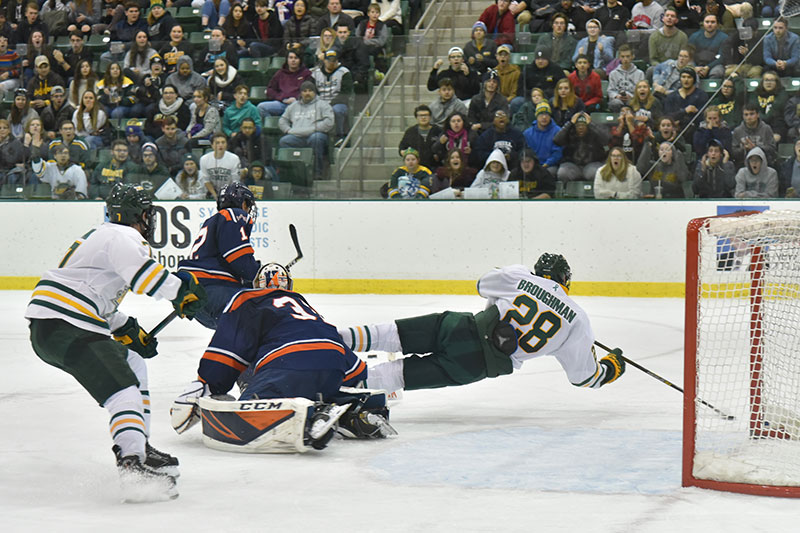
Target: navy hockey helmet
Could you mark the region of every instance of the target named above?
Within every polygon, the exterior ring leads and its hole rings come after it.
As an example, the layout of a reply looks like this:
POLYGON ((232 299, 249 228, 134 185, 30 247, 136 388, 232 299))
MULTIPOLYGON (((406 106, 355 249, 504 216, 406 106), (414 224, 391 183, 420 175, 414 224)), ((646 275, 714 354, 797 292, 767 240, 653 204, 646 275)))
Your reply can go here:
POLYGON ((217 207, 219 211, 228 208, 242 208, 242 205, 245 204, 245 208, 249 213, 252 219, 255 220, 257 216, 255 197, 252 191, 246 186, 237 182, 223 186, 218 195, 217 202, 217 207))
POLYGON ((154 228, 154 213, 152 201, 150 197, 141 186, 118 183, 113 188, 106 201, 108 218, 110 222, 123 225, 131 226, 137 223, 142 226, 141 233, 148 241, 152 236, 154 228))
POLYGON ((544 278, 553 280, 567 288, 569 288, 571 280, 571 270, 567 261, 562 255, 558 254, 544 253, 539 258, 534 267, 534 274, 544 278))
POLYGON ((269 263, 260 267, 253 284, 254 288, 280 289, 289 291, 293 290, 293 281, 289 272, 284 266, 277 263, 269 263))

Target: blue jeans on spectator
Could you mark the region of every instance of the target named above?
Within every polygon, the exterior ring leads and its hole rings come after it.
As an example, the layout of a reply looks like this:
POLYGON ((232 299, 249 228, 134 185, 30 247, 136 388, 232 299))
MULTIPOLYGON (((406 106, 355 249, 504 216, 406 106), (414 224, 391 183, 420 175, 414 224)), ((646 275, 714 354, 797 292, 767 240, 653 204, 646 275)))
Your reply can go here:
POLYGON ((312 147, 314 154, 314 169, 316 177, 320 175, 324 160, 324 156, 326 152, 328 144, 328 135, 322 132, 315 132, 307 137, 301 137, 289 134, 285 135, 279 139, 279 147, 301 148, 304 147, 312 147))
POLYGON ((525 98, 519 96, 515 96, 511 101, 509 105, 510 109, 510 114, 509 118, 513 117, 520 108, 525 102, 525 98))
POLYGON ((268 57, 276 54, 278 50, 274 46, 261 42, 255 42, 250 43, 249 48, 250 55, 253 57, 268 57))
POLYGON ((343 138, 347 135, 347 131, 348 109, 347 104, 339 103, 332 105, 335 121, 335 132, 337 139, 343 138))
POLYGON ((104 137, 100 136, 92 135, 84 135, 83 138, 89 146, 90 149, 100 149, 104 147, 104 143, 105 141, 104 137))
POLYGON ((270 100, 268 101, 264 101, 258 104, 257 108, 262 118, 262 119, 268 116, 281 116, 285 110, 289 106, 277 100, 270 100))
MULTIPOLYGON (((0 184, 4 184, 15 185, 23 182, 25 173, 23 168, 13 167, 7 170, 0 170, 0 184)), ((33 174, 33 181, 28 179, 28 184, 34 184, 38 183, 38 179, 33 174)))

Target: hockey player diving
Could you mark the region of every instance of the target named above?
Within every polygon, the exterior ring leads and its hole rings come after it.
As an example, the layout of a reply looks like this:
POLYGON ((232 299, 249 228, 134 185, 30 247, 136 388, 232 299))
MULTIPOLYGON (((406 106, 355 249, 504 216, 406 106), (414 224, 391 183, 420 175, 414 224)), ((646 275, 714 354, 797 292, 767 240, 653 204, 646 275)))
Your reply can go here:
POLYGON ((35 288, 25 313, 29 322, 31 343, 35 352, 43 361, 72 375, 110 415, 109 429, 123 488, 123 497, 128 501, 176 498, 177 459, 149 445, 150 417, 147 368, 144 360, 158 355, 156 339, 149 339, 135 318, 127 316, 117 309, 128 291, 170 301, 180 317, 191 318, 204 303, 205 292, 192 275, 187 272, 172 274, 152 258, 148 242, 153 230, 153 206, 149 197, 140 186, 116 184, 106 201, 108 221, 86 233, 72 244, 56 269, 46 271, 35 288))
POLYGON ((323 403, 310 421, 308 444, 317 449, 323 448, 333 435, 338 419, 347 420, 353 437, 378 437, 394 433, 380 413, 359 411, 358 402, 338 401, 341 387, 354 387, 367 377, 367 366, 350 349, 344 346, 335 327, 324 320, 303 296, 293 291, 293 282, 288 271, 280 264, 270 263, 260 269, 255 280, 255 288, 242 290, 233 297, 220 315, 215 333, 199 363, 197 377, 174 402, 171 411, 172 423, 177 433, 183 433, 200 420, 198 397, 226 395, 239 381, 240 401, 288 398, 304 398, 314 401, 321 397, 323 403))
POLYGON ((204 222, 193 244, 190 257, 179 262, 178 267, 179 271, 192 273, 206 290, 207 296, 206 305, 196 314, 195 319, 207 328, 216 329, 218 320, 223 309, 235 293, 244 288, 251 288, 261 265, 259 261, 255 259, 250 237, 257 215, 256 199, 250 189, 240 183, 236 182, 223 186, 217 198, 217 213, 204 222))
POLYGON ((594 337, 588 316, 568 295, 571 279, 571 269, 563 255, 545 253, 538 260, 532 273, 525 265, 514 265, 494 269, 479 278, 477 290, 488 301, 485 310, 476 314, 449 311, 399 320, 383 324, 338 328, 346 345, 358 353, 374 350, 412 354, 408 357, 380 364, 369 369, 368 387, 391 391, 436 388, 469 384, 486 378, 509 374, 526 360, 545 355, 555 356, 572 384, 579 387, 598 388, 617 380, 626 371, 621 349, 615 349, 598 362, 593 347, 594 337))

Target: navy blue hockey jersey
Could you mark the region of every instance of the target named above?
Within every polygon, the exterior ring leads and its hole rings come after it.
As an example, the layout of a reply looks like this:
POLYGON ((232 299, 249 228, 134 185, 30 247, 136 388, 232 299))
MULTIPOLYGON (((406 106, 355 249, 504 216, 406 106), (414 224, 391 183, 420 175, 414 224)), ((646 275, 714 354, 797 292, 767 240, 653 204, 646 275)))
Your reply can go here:
POLYGON ((249 367, 256 373, 269 368, 282 368, 298 370, 341 370, 343 386, 353 386, 367 377, 367 366, 343 342, 335 326, 328 323, 314 310, 299 293, 273 289, 248 289, 241 291, 230 301, 219 319, 217 329, 199 364, 198 377, 208 385, 212 394, 223 394, 229 392, 239 375, 249 367))
POLYGON ((201 284, 233 284, 251 286, 261 264, 254 258, 254 251, 250 242, 250 236, 253 226, 253 221, 247 212, 239 208, 225 208, 204 222, 192 247, 190 257, 179 262, 178 269, 193 272, 201 284))

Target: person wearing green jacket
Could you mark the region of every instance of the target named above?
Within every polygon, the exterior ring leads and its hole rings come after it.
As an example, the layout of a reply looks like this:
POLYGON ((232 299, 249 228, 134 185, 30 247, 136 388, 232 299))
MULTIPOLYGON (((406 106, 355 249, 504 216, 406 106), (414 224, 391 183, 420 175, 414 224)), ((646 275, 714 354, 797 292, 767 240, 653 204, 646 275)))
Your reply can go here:
POLYGON ((234 93, 234 103, 226 109, 223 116, 222 127, 223 131, 229 138, 233 139, 239 132, 242 121, 246 118, 252 118, 256 125, 257 133, 260 133, 260 125, 262 121, 261 117, 256 106, 248 101, 250 88, 243 84, 236 87, 234 93))

